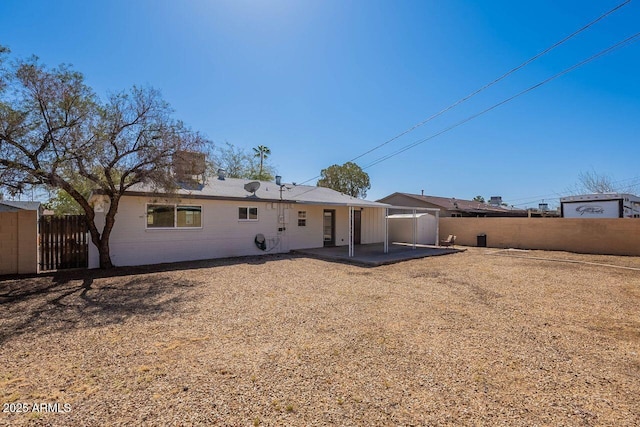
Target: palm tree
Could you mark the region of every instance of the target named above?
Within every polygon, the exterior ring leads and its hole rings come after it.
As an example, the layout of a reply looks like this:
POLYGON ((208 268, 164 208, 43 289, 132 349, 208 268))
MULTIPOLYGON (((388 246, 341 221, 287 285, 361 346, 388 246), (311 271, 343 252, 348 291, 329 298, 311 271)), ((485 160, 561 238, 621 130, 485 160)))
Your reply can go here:
POLYGON ((266 146, 260 145, 257 147, 253 148, 253 149, 255 153, 255 157, 259 157, 260 159, 260 163, 259 176, 262 177, 263 173, 263 167, 264 161, 271 153, 270 149, 266 146))

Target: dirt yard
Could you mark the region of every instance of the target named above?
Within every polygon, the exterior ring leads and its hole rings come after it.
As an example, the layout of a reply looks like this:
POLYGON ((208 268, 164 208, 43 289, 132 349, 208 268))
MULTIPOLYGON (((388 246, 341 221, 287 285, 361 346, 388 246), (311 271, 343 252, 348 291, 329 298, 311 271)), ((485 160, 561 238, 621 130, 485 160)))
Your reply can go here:
POLYGON ((390 425, 640 426, 640 258, 592 256, 550 252, 507 252, 470 248, 465 252, 373 268, 366 268, 287 255, 202 262, 157 267, 117 269, 111 273, 87 272, 0 281, 0 425, 134 426, 207 425, 253 426, 390 425), (532 257, 585 261, 592 264, 551 261, 532 257))

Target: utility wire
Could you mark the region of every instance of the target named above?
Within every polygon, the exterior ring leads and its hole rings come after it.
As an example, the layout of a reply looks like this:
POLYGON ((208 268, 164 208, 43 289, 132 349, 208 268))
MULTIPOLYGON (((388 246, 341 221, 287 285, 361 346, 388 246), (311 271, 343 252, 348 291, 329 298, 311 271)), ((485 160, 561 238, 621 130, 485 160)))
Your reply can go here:
POLYGON ((456 128, 509 102, 562 76, 592 61, 632 42, 640 36, 640 32, 635 34, 615 44, 586 59, 548 78, 510 97, 494 105, 468 117, 424 139, 419 140, 400 149, 394 152, 384 156, 376 160, 361 169, 364 170, 391 158, 432 139, 456 128))
MULTIPOLYGON (((566 190, 566 191, 543 195, 526 197, 517 199, 512 199, 511 202, 519 202, 524 200, 526 202, 516 203, 507 203, 512 206, 522 206, 526 205, 543 200, 558 200, 562 197, 576 193, 571 190, 566 190)), ((611 184, 618 184, 624 182, 631 181, 631 183, 625 185, 632 187, 640 184, 640 176, 635 176, 637 177, 627 178, 611 182, 611 184)))
MULTIPOLYGON (((402 132, 365 152, 348 161, 353 162, 390 143, 411 132, 438 117, 487 89, 551 51, 608 16, 628 4, 632 0, 626 0, 618 5, 564 38, 512 69, 468 95, 458 100, 452 104, 402 132)), ((300 183, 304 184, 321 177, 321 174, 300 183)))
MULTIPOLYGON (((640 32, 639 32, 609 47, 574 65, 506 99, 464 119, 426 138, 414 142, 394 152, 380 158, 362 168, 364 170, 398 155, 425 142, 435 138, 460 126, 499 107, 554 80, 582 66, 615 50, 631 43, 640 37, 640 32)), ((315 187, 296 195, 299 196, 308 192, 312 191, 315 187)))

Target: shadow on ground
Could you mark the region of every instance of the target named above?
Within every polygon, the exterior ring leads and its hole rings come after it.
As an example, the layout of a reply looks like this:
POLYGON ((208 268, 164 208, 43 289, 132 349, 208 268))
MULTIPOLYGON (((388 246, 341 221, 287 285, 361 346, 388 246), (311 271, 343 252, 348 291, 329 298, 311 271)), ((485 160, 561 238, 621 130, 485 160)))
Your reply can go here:
POLYGON ((121 323, 130 317, 158 317, 166 314, 179 315, 185 312, 187 303, 197 297, 196 287, 200 282, 185 278, 179 272, 207 268, 212 268, 237 264, 256 265, 283 258, 291 258, 291 255, 270 255, 257 257, 244 257, 131 267, 118 267, 108 270, 76 270, 28 276, 0 277, 0 344, 26 333, 52 333, 80 327, 94 327, 121 323))

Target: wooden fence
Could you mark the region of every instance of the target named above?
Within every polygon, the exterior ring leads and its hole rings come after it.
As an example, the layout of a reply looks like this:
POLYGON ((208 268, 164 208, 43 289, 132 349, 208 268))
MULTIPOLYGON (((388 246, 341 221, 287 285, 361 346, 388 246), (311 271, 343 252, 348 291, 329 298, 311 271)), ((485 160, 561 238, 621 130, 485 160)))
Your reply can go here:
POLYGON ((45 271, 75 268, 86 268, 88 264, 88 230, 85 219, 83 215, 60 217, 42 216, 39 221, 40 253, 40 271, 45 271))

